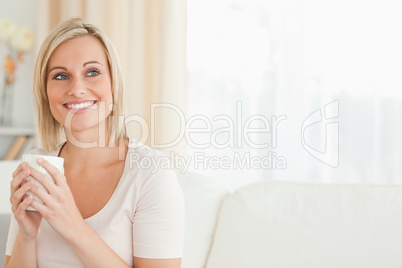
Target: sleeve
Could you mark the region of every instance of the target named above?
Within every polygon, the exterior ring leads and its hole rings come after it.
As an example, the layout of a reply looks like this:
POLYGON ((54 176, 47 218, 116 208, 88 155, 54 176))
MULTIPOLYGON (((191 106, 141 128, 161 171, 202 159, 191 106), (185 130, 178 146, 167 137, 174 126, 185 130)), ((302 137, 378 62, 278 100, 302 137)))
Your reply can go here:
POLYGON ((182 257, 184 237, 184 197, 174 170, 168 170, 159 168, 157 171, 149 176, 144 180, 139 193, 138 201, 134 215, 133 222, 133 256, 137 257, 159 259, 180 258, 182 257))
POLYGON ((10 224, 7 241, 6 248, 6 254, 7 256, 11 256, 19 229, 18 223, 14 217, 13 213, 12 215, 11 213, 11 219, 10 224))

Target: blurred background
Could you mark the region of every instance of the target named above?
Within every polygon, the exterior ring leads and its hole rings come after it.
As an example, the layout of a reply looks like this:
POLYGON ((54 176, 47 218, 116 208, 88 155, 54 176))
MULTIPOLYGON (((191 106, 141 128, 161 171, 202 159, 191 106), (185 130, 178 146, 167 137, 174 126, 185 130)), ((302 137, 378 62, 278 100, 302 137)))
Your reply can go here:
MULTIPOLYGON (((401 183, 402 91, 402 18, 399 14, 401 3, 396 0, 341 0, 337 1, 321 0, 197 0, 120 0, 114 1, 76 0, 0 0, 0 31, 5 31, 7 21, 31 28, 34 42, 32 48, 23 53, 23 59, 16 64, 13 86, 11 123, 0 126, 0 152, 5 159, 15 147, 25 148, 37 144, 35 116, 32 101, 32 74, 36 55, 44 38, 56 25, 67 18, 79 16, 103 29, 115 45, 119 54, 125 79, 127 108, 126 116, 139 115, 143 121, 132 117, 127 127, 131 136, 165 152, 179 172, 196 171, 221 181, 231 188, 258 181, 275 180, 332 183, 401 183), (16 140, 21 137, 26 137, 23 145, 17 146, 16 140)), ((4 99, 6 74, 5 61, 10 52, 4 37, 0 33, 0 91, 4 99)))

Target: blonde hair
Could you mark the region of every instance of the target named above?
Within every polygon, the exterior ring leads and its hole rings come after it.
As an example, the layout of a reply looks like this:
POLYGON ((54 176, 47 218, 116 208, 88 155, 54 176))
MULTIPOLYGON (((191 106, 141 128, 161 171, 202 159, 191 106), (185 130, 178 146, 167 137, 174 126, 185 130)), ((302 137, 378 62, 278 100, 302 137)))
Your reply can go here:
POLYGON ((60 137, 63 133, 63 127, 52 115, 47 94, 47 72, 49 59, 54 51, 61 43, 74 38, 91 35, 100 41, 107 56, 111 78, 112 95, 114 107, 109 117, 107 135, 109 139, 109 146, 113 146, 126 138, 126 129, 124 124, 119 124, 119 115, 122 115, 124 111, 124 88, 122 74, 119 60, 115 48, 109 39, 100 29, 93 25, 85 23, 81 18, 73 18, 65 21, 56 27, 43 42, 38 55, 34 70, 33 81, 33 91, 34 103, 36 110, 39 130, 44 149, 47 151, 55 151, 60 141, 60 137))

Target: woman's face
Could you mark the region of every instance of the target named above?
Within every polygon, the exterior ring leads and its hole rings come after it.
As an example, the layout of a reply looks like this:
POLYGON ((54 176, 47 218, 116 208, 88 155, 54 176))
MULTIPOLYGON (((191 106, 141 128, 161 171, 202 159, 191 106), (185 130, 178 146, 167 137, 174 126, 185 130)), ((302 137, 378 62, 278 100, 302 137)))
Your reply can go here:
POLYGON ((56 120, 66 128, 76 131, 85 130, 96 127, 109 116, 110 112, 107 108, 113 103, 110 72, 107 57, 99 40, 91 36, 83 36, 66 41, 59 45, 52 54, 48 62, 47 75, 47 92, 51 111, 56 120))

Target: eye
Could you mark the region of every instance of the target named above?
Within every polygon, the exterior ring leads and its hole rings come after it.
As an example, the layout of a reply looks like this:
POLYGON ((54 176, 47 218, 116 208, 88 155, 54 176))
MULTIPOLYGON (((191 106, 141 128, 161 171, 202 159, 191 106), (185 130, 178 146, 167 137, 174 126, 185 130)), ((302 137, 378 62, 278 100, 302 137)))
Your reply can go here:
POLYGON ((100 74, 98 73, 100 73, 98 69, 92 69, 88 71, 87 74, 89 76, 96 76, 100 74))
POLYGON ((59 73, 55 75, 54 74, 53 79, 58 80, 63 80, 68 79, 68 76, 66 74, 62 73, 59 73))

